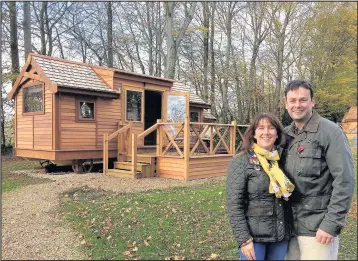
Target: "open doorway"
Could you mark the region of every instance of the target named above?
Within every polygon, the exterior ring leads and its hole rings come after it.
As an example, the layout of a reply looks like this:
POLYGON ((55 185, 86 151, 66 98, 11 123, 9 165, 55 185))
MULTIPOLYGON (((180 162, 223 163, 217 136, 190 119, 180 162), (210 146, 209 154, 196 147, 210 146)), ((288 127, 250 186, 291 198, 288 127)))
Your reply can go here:
MULTIPOLYGON (((149 128, 154 125, 157 121, 157 119, 161 119, 162 103, 162 93, 160 92, 154 91, 150 91, 146 90, 145 93, 145 103, 144 128, 145 130, 149 128)), ((155 145, 156 143, 156 131, 153 131, 153 132, 147 135, 144 140, 144 145, 155 145)))

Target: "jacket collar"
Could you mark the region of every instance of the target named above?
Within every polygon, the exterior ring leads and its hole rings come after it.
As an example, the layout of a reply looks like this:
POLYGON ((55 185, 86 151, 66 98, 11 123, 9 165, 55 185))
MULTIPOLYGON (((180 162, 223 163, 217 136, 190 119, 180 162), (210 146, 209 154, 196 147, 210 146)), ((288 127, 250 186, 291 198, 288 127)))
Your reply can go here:
MULTIPOLYGON (((313 110, 311 118, 308 121, 303 128, 303 131, 310 132, 314 133, 318 131, 319 124, 320 120, 320 115, 314 110, 313 110)), ((296 128, 294 120, 291 124, 291 126, 289 129, 287 134, 294 137, 297 136, 294 132, 293 129, 296 128)))

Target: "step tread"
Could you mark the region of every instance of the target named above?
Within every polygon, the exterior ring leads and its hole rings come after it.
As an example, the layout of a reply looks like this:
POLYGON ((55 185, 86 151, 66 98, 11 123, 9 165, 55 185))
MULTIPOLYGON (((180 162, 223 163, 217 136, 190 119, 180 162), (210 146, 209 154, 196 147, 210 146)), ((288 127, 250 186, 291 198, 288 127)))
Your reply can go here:
MULTIPOLYGON (((130 161, 117 161, 113 163, 117 164, 121 164, 130 165, 133 163, 130 161)), ((137 166, 138 164, 141 165, 150 165, 150 163, 144 162, 137 162, 137 166)))
MULTIPOLYGON (((133 171, 130 170, 124 169, 113 168, 115 169, 108 169, 109 172, 115 172, 120 173, 129 174, 133 171)), ((137 171, 137 173, 141 173, 141 171, 137 171)))

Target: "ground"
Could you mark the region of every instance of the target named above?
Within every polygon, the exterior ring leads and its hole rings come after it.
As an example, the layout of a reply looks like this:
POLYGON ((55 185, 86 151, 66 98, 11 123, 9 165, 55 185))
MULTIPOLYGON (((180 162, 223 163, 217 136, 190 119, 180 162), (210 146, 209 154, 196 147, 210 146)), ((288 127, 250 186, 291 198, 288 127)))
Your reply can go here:
POLYGON ((16 190, 3 194, 2 219, 2 259, 11 259, 64 260, 78 259, 86 260, 87 258, 76 248, 81 244, 74 231, 64 225, 64 221, 58 214, 57 210, 60 203, 60 195, 64 192, 79 186, 86 186, 90 188, 111 191, 115 193, 125 193, 137 191, 144 191, 157 188, 168 188, 176 186, 190 186, 195 184, 208 182, 208 179, 187 182, 176 180, 157 178, 138 179, 136 180, 113 177, 105 177, 98 173, 94 173, 82 175, 70 173, 57 173, 45 174, 43 170, 17 171, 18 175, 22 173, 32 177, 49 179, 54 182, 38 184, 28 185, 16 190))

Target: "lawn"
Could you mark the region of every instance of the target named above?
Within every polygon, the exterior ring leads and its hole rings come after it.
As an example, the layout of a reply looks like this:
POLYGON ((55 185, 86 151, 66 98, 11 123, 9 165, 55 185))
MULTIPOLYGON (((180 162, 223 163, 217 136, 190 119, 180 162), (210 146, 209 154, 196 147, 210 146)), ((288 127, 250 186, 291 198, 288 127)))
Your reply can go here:
POLYGON ((51 180, 47 179, 34 178, 22 173, 18 173, 17 171, 24 170, 29 170, 27 171, 35 170, 41 168, 38 160, 30 160, 19 158, 13 157, 15 158, 7 158, 2 160, 1 169, 2 167, 2 192, 4 193, 18 189, 21 187, 32 184, 40 184, 44 183, 51 182, 51 180))
MULTIPOLYGON (((183 259, 208 260, 212 259, 229 260, 237 259, 237 245, 227 218, 226 207, 226 194, 225 181, 210 184, 200 185, 188 188, 175 188, 164 190, 155 190, 144 193, 114 195, 101 191, 84 188, 78 188, 63 194, 62 199, 61 213, 72 227, 78 232, 78 238, 82 249, 89 259, 106 259, 151 260, 156 259, 165 260, 179 260, 183 259)), ((352 207, 347 217, 347 223, 340 236, 339 260, 357 260, 357 188, 356 186, 352 207)), ((356 173, 357 175, 357 149, 352 148, 356 173)))
MULTIPOLYGON (((174 188, 166 190, 156 190, 144 193, 116 195, 108 194, 102 191, 85 188, 79 188, 63 194, 62 201, 62 213, 70 224, 78 233, 78 239, 81 244, 82 249, 89 259, 140 260, 166 259, 174 260, 183 259, 206 260, 210 259, 231 260, 236 259, 237 244, 233 237, 226 213, 226 190, 224 180, 219 183, 200 185, 188 188, 174 188)), ((340 237, 341 243, 339 259, 344 260, 356 260, 357 254, 357 219, 356 204, 348 216, 347 225, 340 237)))

